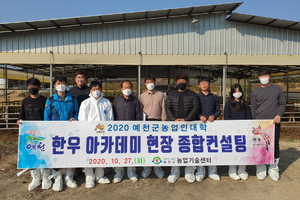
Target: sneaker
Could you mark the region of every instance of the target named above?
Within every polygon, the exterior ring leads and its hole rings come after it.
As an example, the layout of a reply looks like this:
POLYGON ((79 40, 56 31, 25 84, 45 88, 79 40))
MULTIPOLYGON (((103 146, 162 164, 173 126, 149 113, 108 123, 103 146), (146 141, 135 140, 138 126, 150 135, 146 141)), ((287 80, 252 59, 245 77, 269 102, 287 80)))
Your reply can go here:
POLYGON ((110 181, 107 177, 103 177, 99 179, 98 182, 98 183, 103 184, 109 184, 110 182, 110 181))
POLYGON ((280 177, 279 172, 278 171, 274 169, 270 169, 269 171, 269 175, 271 179, 275 181, 279 181, 280 177))
POLYGON ((231 174, 228 176, 234 180, 240 180, 240 178, 235 172, 234 174, 231 174))
POLYGON ((128 174, 127 174, 129 179, 135 182, 138 181, 137 174, 136 175, 133 171, 129 171, 128 174))
POLYGON ((220 180, 220 176, 217 174, 210 174, 209 177, 210 178, 214 180, 220 180))
POLYGON ((186 175, 185 173, 185 179, 190 183, 196 182, 195 181, 195 175, 191 173, 187 173, 186 175))
POLYGON ((178 179, 180 175, 180 167, 178 166, 174 166, 172 167, 171 168, 171 173, 168 177, 168 182, 173 183, 175 183, 178 179))
POLYGON ((238 174, 239 177, 243 180, 247 180, 248 178, 248 173, 247 172, 245 173, 238 174))

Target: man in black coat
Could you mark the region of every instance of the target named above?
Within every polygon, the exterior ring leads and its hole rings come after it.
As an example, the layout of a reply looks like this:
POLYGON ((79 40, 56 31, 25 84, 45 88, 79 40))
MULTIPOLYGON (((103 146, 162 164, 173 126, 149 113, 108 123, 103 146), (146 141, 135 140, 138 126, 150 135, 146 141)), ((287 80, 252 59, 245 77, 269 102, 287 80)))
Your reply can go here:
MULTIPOLYGON (((199 114, 200 108, 200 102, 198 97, 196 93, 192 91, 187 89, 188 81, 188 75, 181 73, 176 76, 176 80, 177 90, 169 93, 166 102, 166 111, 168 116, 171 121, 188 121, 197 120, 199 114)), ((180 166, 173 166, 171 169, 171 173, 168 178, 168 181, 172 183, 176 182, 180 175, 180 166)), ((185 169, 185 179, 189 182, 194 182, 195 178, 194 171, 195 167, 191 166, 187 166, 185 169)))
MULTIPOLYGON (((122 95, 115 98, 114 101, 113 106, 114 116, 114 120, 121 121, 142 121, 143 117, 142 109, 140 103, 138 99, 132 95, 132 83, 128 80, 126 80, 121 83, 121 87, 122 95)), ((124 173, 124 167, 115 167, 115 171, 116 173, 113 180, 115 183, 119 182, 123 179, 124 173)), ((135 182, 138 180, 136 172, 136 167, 127 167, 127 175, 129 179, 135 182)))
MULTIPOLYGON (((198 95, 199 98, 201 103, 201 111, 198 119, 200 119, 202 123, 212 122, 219 117, 220 113, 220 104, 218 96, 210 92, 210 78, 206 77, 201 77, 198 81, 198 87, 199 87, 201 91, 198 95)), ((215 166, 209 166, 208 169, 208 177, 214 180, 220 180, 220 176, 217 173, 217 167, 215 166)), ((197 166, 196 180, 200 182, 201 181, 205 178, 205 175, 206 171, 204 167, 205 166, 197 166)))
POLYGON ((88 98, 89 98, 90 90, 88 86, 86 85, 87 81, 87 76, 86 72, 82 70, 78 70, 74 75, 74 79, 76 84, 75 86, 69 89, 69 91, 73 97, 74 96, 77 99, 78 103, 79 108, 81 103, 81 102, 88 98))

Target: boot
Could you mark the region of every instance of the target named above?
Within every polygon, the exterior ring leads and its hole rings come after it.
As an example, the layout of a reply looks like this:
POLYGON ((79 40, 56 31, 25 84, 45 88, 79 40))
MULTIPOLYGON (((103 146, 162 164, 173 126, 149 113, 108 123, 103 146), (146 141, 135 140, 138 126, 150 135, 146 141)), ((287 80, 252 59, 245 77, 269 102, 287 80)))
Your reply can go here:
POLYGON ((54 191, 62 191, 63 187, 62 180, 62 176, 60 170, 56 171, 57 170, 52 169, 52 175, 55 180, 53 184, 53 187, 52 187, 54 191))
POLYGON ((228 167, 230 168, 229 169, 228 174, 230 177, 231 178, 234 180, 238 180, 241 178, 237 175, 236 171, 237 173, 237 166, 233 165, 235 166, 232 165, 228 167))
POLYGON ((74 173, 72 168, 66 168, 65 184, 69 187, 72 188, 76 188, 78 187, 76 183, 73 179, 73 175, 74 173))
POLYGON ((42 189, 47 189, 51 188, 52 184, 52 182, 49 178, 50 174, 50 169, 43 168, 41 169, 42 181, 42 189))
POLYGON ((209 166, 208 169, 208 174, 209 178, 213 179, 214 180, 220 180, 220 177, 217 173, 217 167, 215 166, 209 166))
POLYGON ((196 175, 196 179, 198 182, 202 182, 200 181, 204 180, 206 171, 204 166, 198 166, 197 169, 196 175))
POLYGON ((266 165, 264 164, 260 164, 262 165, 256 165, 256 175, 259 180, 264 180, 266 177, 266 165))
POLYGON ((178 166, 172 166, 171 169, 171 173, 168 177, 168 182, 173 183, 175 183, 178 179, 180 175, 180 167, 178 166))
POLYGON ((28 191, 30 191, 36 188, 41 184, 40 181, 40 170, 38 169, 33 169, 31 170, 30 171, 30 172, 32 179, 31 183, 28 186, 28 191))
POLYGON ((93 168, 86 168, 82 171, 84 171, 86 178, 85 177, 86 181, 86 188, 93 188, 95 185, 95 176, 93 170, 93 168))
POLYGON ((151 171, 151 167, 144 167, 142 173, 141 174, 143 177, 144 178, 148 177, 150 175, 151 171))
POLYGON ((138 181, 138 180, 136 172, 136 167, 127 167, 127 175, 129 179, 135 182, 138 181))
POLYGON ((114 177, 113 182, 116 183, 121 182, 124 176, 124 167, 115 167, 115 171, 116 173, 114 177))
POLYGON ((95 171, 96 180, 99 182, 97 183, 106 184, 110 183, 110 180, 106 177, 104 175, 104 168, 98 167, 100 168, 96 168, 95 171))
POLYGON ((248 173, 246 171, 246 166, 244 165, 240 165, 238 169, 238 176, 243 180, 247 180, 248 178, 248 173))
POLYGON ((276 158, 274 162, 274 164, 270 164, 268 172, 271 179, 275 181, 278 181, 280 179, 279 170, 278 163, 279 165, 279 158, 276 158))
POLYGON ((191 166, 186 166, 185 169, 185 178, 188 182, 192 183, 195 182, 195 174, 194 176, 195 167, 191 166))
POLYGON ((164 172, 161 167, 154 167, 154 172, 158 178, 163 178, 164 176, 164 172))

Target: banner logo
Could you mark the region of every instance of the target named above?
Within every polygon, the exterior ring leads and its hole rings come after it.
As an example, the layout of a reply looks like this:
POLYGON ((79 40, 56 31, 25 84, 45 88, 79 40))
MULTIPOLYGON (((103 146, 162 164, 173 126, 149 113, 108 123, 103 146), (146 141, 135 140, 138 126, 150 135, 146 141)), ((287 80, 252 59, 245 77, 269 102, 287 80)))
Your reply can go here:
POLYGON ((99 125, 98 123, 94 130, 95 131, 98 133, 105 133, 104 129, 105 127, 103 123, 99 123, 99 125))
POLYGON ((153 163, 157 165, 161 163, 162 163, 162 161, 160 157, 154 157, 152 161, 153 163))

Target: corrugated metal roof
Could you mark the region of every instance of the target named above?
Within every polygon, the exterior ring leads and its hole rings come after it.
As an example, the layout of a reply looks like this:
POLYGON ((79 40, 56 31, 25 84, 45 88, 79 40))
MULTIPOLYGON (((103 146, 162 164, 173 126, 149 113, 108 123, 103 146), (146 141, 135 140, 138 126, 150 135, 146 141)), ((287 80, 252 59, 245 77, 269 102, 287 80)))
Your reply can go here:
POLYGON ((226 12, 227 14, 231 14, 233 10, 239 7, 243 2, 236 2, 238 3, 233 3, 212 5, 191 7, 159 10, 137 12, 127 13, 114 14, 102 15, 83 17, 67 18, 63 19, 57 19, 37 21, 22 22, 12 23, 8 23, 0 24, 0 33, 5 32, 12 32, 34 30, 47 29, 64 27, 77 26, 96 24, 111 23, 130 21, 145 20, 152 19, 173 17, 182 16, 191 16, 201 14, 206 14, 222 12, 226 12))
POLYGON ((295 30, 300 30, 300 23, 295 21, 291 21, 273 18, 270 18, 252 15, 237 13, 233 13, 232 15, 227 18, 227 20, 232 21, 246 23, 260 25, 273 27, 280 28, 295 30))

